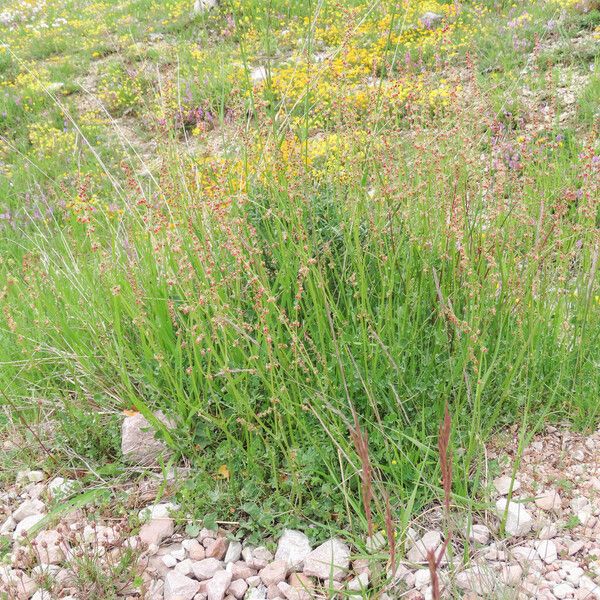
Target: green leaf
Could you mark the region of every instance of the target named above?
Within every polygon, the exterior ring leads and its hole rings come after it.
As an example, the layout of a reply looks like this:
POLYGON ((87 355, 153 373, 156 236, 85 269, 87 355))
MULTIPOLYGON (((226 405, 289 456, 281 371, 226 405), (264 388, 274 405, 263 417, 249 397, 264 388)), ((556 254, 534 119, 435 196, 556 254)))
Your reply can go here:
POLYGON ((189 537, 194 538, 198 536, 200 532, 201 528, 198 524, 190 523, 188 524, 187 524, 185 528, 185 532, 189 537))

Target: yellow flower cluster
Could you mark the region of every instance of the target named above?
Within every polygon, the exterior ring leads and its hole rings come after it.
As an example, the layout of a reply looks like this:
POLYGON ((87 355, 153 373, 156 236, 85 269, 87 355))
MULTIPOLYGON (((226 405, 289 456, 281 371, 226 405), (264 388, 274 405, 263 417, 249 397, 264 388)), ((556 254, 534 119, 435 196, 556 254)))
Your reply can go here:
POLYGON ((50 85, 49 71, 44 68, 37 68, 32 64, 24 64, 20 73, 11 81, 10 80, 0 81, 0 86, 17 91, 20 95, 23 111, 31 112, 40 107, 47 99, 46 91, 50 85))
POLYGON ((74 131, 58 129, 48 124, 40 123, 35 123, 29 127, 28 133, 30 142, 35 152, 39 158, 48 159, 64 159, 76 152, 77 148, 77 137, 74 131))
MULTIPOLYGON (((321 120, 327 120, 335 102, 347 105, 348 101, 355 108, 362 110, 367 107, 368 95, 364 89, 360 89, 356 86, 366 79, 374 70, 374 56, 369 50, 361 48, 351 48, 330 58, 325 58, 319 62, 301 60, 274 70, 272 76, 272 86, 271 90, 282 103, 286 110, 291 111, 307 102, 314 114, 319 116, 321 120)), ((264 88, 267 84, 263 81, 260 85, 264 88)))
POLYGON ((189 0, 153 0, 150 9, 161 17, 161 21, 163 25, 173 24, 185 16, 191 15, 192 13, 193 2, 189 0))
POLYGON ((239 193, 246 189, 246 175, 244 164, 239 160, 229 160, 224 157, 218 156, 207 156, 203 155, 195 158, 193 162, 194 168, 190 173, 191 176, 195 176, 193 182, 201 195, 212 200, 224 197, 224 192, 227 192, 226 197, 239 193))
POLYGON ((143 86, 140 78, 126 72, 123 66, 117 63, 114 63, 107 66, 103 73, 101 73, 98 85, 98 97, 104 104, 109 112, 116 114, 120 114, 129 109, 133 109, 141 103, 143 91, 143 86))
MULTIPOLYGON (((360 118, 371 106, 378 106, 384 110, 401 108, 408 99, 425 107, 449 106, 452 94, 450 86, 444 81, 437 85, 425 80, 421 74, 414 74, 412 58, 405 58, 415 49, 415 61, 424 56, 443 53, 451 57, 468 44, 477 31, 477 22, 458 15, 456 5, 429 0, 411 2, 404 0, 399 7, 395 2, 383 2, 371 13, 362 7, 332 9, 319 17, 316 23, 311 55, 307 56, 308 40, 297 36, 313 24, 308 18, 298 22, 296 30, 285 32, 285 39, 291 42, 296 38, 302 53, 283 65, 272 69, 269 81, 263 80, 255 86, 255 91, 265 90, 268 98, 274 98, 279 104, 279 108, 289 115, 291 124, 302 121, 297 115, 304 115, 308 107, 311 127, 323 127, 342 110, 344 114, 353 111, 360 118), (432 24, 423 16, 433 12, 442 19, 432 24), (384 66, 386 77, 381 85, 379 78, 384 66), (395 70, 389 69, 392 58, 395 70), (408 61, 405 69, 404 60, 408 61)), ((484 14, 487 9, 478 6, 479 13, 484 14)))
POLYGON ((366 134, 355 134, 349 137, 338 133, 329 134, 310 138, 303 143, 296 138, 291 138, 284 141, 281 147, 281 157, 289 175, 296 175, 301 169, 306 171, 318 183, 326 180, 340 182, 347 181, 350 175, 352 162, 364 158, 359 149, 366 144, 366 134))
POLYGON ((245 161, 214 156, 204 156, 196 157, 193 162, 194 169, 189 171, 191 184, 198 190, 200 196, 214 201, 225 198, 233 199, 236 195, 246 193, 249 182, 260 185, 269 184, 274 178, 285 177, 291 180, 306 174, 316 183, 346 183, 352 180, 354 167, 365 158, 364 149, 369 142, 367 134, 363 132, 353 132, 345 135, 339 133, 321 134, 303 141, 291 133, 279 146, 270 139, 267 148, 259 139, 250 147, 245 161))
MULTIPOLYGON (((291 181, 303 175, 308 175, 315 183, 342 183, 351 180, 354 166, 364 159, 365 155, 363 150, 369 142, 366 132, 353 132, 348 134, 334 133, 322 134, 303 140, 292 134, 288 136, 279 144, 269 142, 267 146, 257 142, 249 151, 248 160, 245 167, 248 171, 247 178, 260 184, 267 184, 275 178, 283 176, 291 181)), ((242 168, 241 162, 236 168, 242 168)), ((235 171, 236 166, 232 165, 235 171)))

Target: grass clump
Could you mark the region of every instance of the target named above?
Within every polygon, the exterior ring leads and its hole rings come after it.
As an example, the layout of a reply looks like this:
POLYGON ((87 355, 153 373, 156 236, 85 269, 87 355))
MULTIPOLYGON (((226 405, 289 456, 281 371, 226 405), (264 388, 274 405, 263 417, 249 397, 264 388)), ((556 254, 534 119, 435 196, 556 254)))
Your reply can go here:
MULTIPOLYGON (((1 243, 0 294, 4 324, 0 330, 1 384, 14 400, 7 415, 57 421, 55 443, 71 461, 119 462, 118 425, 122 411, 164 411, 177 425, 167 438, 178 460, 196 467, 179 492, 184 505, 198 518, 239 521, 245 532, 313 522, 323 530, 351 526, 356 533, 384 526, 383 488, 400 525, 406 525, 412 510, 442 495, 435 438, 447 404, 452 416, 453 490, 458 503, 477 494, 483 477, 481 449, 492 433, 527 416, 527 423, 566 417, 580 427, 598 419, 600 306, 597 273, 599 246, 597 114, 593 107, 595 76, 584 63, 570 62, 573 77, 555 77, 555 63, 538 59, 559 30, 563 36, 579 17, 571 7, 541 0, 525 8, 434 3, 440 26, 420 20, 430 3, 391 6, 361 2, 310 8, 284 3, 267 11, 249 0, 226 4, 205 18, 187 16, 182 2, 132 4, 130 13, 117 3, 106 2, 80 52, 99 65, 93 87, 101 106, 91 107, 84 92, 73 93, 68 105, 41 99, 49 77, 29 77, 18 57, 29 41, 12 30, 10 61, 0 62, 13 119, 3 131, 2 164, 9 190, 1 243), (114 34, 115 55, 136 55, 135 70, 117 57, 104 58, 96 51, 107 30, 114 34), (365 499, 365 450, 357 456, 355 440, 367 440, 374 513, 365 499), (139 40, 163 45, 182 61, 169 60, 156 48, 140 53, 139 40), (158 141, 151 149, 131 125, 131 121, 158 141), (64 114, 63 128, 47 118, 49 109, 64 114), (31 97, 27 111, 14 99, 31 97), (16 124, 27 124, 28 144, 16 124), (570 84, 586 80, 583 92, 570 84), (25 163, 39 165, 34 177, 25 163), (200 38, 211 52, 196 47, 200 38)), ((64 79, 75 77, 76 70, 63 69, 64 79)))

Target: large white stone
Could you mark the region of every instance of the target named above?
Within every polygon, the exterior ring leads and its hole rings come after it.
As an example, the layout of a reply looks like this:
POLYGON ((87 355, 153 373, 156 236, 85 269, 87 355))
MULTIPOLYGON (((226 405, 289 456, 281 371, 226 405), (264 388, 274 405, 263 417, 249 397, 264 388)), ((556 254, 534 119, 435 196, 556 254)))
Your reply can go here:
POLYGON ((536 548, 527 544, 512 547, 510 551, 511 557, 524 566, 531 570, 536 564, 541 567, 541 560, 536 548))
POLYGON ((11 515, 9 515, 0 527, 0 535, 4 535, 9 534, 13 532, 17 524, 11 515))
POLYGON ((195 0, 193 6, 193 10, 194 14, 203 14, 207 12, 216 7, 218 3, 217 0, 195 0))
POLYGON ((302 564, 311 551, 311 546, 308 537, 302 532, 294 530, 286 529, 280 538, 275 556, 275 560, 285 560, 290 568, 302 568, 302 564))
POLYGON ((442 542, 441 533, 438 531, 427 531, 421 538, 417 540, 409 550, 407 554, 407 557, 410 562, 416 563, 427 562, 427 555, 430 550, 436 552, 442 542))
POLYGON ((367 538, 366 543, 366 548, 368 552, 373 553, 383 549, 387 543, 387 539, 385 533, 380 531, 373 534, 373 536, 367 538))
POLYGON ((139 533, 140 540, 144 543, 149 546, 153 544, 159 545, 162 541, 174 534, 174 523, 173 519, 167 518, 162 518, 158 519, 154 519, 142 526, 139 533))
POLYGON ((68 548, 63 538, 57 530, 41 531, 35 538, 40 564, 58 565, 65 559, 68 548))
POLYGON ((559 511, 562 505, 562 501, 559 493, 555 490, 547 490, 536 497, 535 502, 536 506, 541 509, 547 511, 559 511))
POLYGON ((242 579, 248 581, 252 577, 256 577, 260 584, 260 577, 257 576, 256 570, 248 566, 244 561, 238 561, 234 563, 227 563, 231 564, 232 578, 233 580, 242 579))
POLYGON ((417 590, 421 590, 427 586, 431 583, 431 571, 427 568, 423 568, 417 570, 414 574, 414 586, 417 590))
POLYGON ((33 515, 37 515, 41 514, 45 512, 45 507, 44 503, 39 500, 35 499, 33 500, 27 500, 21 504, 19 506, 12 514, 13 519, 18 523, 24 519, 33 515))
POLYGON ((176 566, 178 562, 176 558, 169 554, 162 556, 162 560, 165 565, 169 568, 172 568, 176 566))
POLYGON ((482 568, 478 566, 474 566, 458 573, 456 577, 456 583, 459 588, 480 595, 486 596, 491 593, 494 587, 494 580, 493 575, 482 568))
POLYGON ((538 538, 541 540, 546 540, 554 538, 558 533, 558 529, 555 523, 548 523, 544 525, 541 528, 538 533, 538 538))
POLYGON ((584 575, 580 577, 579 585, 580 589, 585 590, 588 594, 589 600, 595 600, 600 599, 600 588, 588 575, 584 575))
POLYGON ((189 576, 192 572, 192 559, 187 558, 179 562, 178 562, 174 568, 176 571, 184 575, 189 576))
POLYGON ((83 539, 88 543, 114 543, 119 537, 119 531, 113 527, 100 524, 94 524, 94 526, 90 525, 85 525, 83 532, 83 539))
MULTIPOLYGON (((8 567, 0 566, 0 581, 7 585, 12 593, 11 596, 3 596, 3 598, 18 600, 31 598, 38 589, 38 585, 34 579, 19 569, 11 569, 8 567)), ((5 592, 6 590, 5 585, 0 585, 0 591, 5 592)))
POLYGON ((369 572, 365 571, 355 577, 347 583, 347 590, 355 592, 361 592, 366 591, 369 586, 370 582, 369 572))
POLYGON ((511 487, 512 482, 512 491, 513 493, 521 488, 521 484, 518 480, 514 480, 510 477, 506 476, 501 476, 493 480, 493 484, 498 494, 503 495, 507 495, 511 487))
POLYGON ((296 588, 290 585, 285 582, 280 582, 277 586, 277 588, 282 595, 288 600, 310 600, 311 596, 310 593, 305 590, 296 588))
POLYGON ((283 560, 277 560, 260 569, 259 575, 264 585, 268 587, 277 584, 286 579, 288 570, 287 562, 283 560))
POLYGON ((253 83, 259 83, 267 78, 267 71, 264 66, 259 66, 252 69, 250 73, 250 77, 253 83))
POLYGON ((250 587, 247 591, 244 597, 244 600, 266 600, 267 596, 267 589, 262 585, 255 587, 250 587))
POLYGON ((186 539, 182 541, 182 546, 187 552, 189 558, 193 561, 199 561, 205 559, 205 550, 202 546, 197 539, 186 539))
POLYGON ((248 589, 248 584, 242 579, 238 579, 232 582, 227 590, 227 594, 231 595, 238 600, 242 598, 248 589))
POLYGON ((171 514, 177 511, 180 507, 178 504, 171 502, 162 503, 149 505, 139 511, 138 515, 139 519, 143 522, 153 519, 170 518, 171 514))
POLYGON ((486 545, 488 543, 490 536, 490 531, 488 527, 484 525, 480 524, 473 524, 470 529, 469 534, 469 538, 470 540, 482 545, 486 545))
POLYGON ((169 553, 176 561, 181 561, 186 558, 187 552, 183 545, 176 544, 170 548, 169 553))
POLYGON ((571 500, 570 504, 571 508, 578 518, 582 525, 586 526, 585 525, 592 515, 593 511, 592 507, 588 499, 584 497, 576 497, 571 500))
POLYGON ((230 541, 224 559, 225 564, 236 562, 240 559, 242 550, 242 546, 240 542, 236 541, 230 541))
POLYGON ((192 600, 200 588, 201 584, 197 581, 175 571, 169 571, 166 576, 164 582, 164 600, 192 600))
POLYGON ((230 571, 225 570, 221 570, 216 572, 212 578, 206 584, 206 592, 209 600, 223 600, 223 599, 228 588, 231 583, 232 576, 230 571))
POLYGON ((192 570, 197 580, 206 580, 212 578, 216 572, 223 569, 223 563, 215 558, 206 558, 192 563, 192 570))
POLYGON ((66 480, 61 477, 55 477, 48 485, 48 490, 51 496, 56 497, 63 497, 67 496, 77 488, 77 482, 73 480, 66 480))
POLYGON ((523 571, 522 567, 518 564, 511 564, 509 565, 503 565, 500 572, 500 578, 501 582, 508 586, 513 586, 519 583, 522 579, 523 575, 523 571))
POLYGON ((223 560, 226 554, 228 548, 229 542, 222 536, 217 536, 214 540, 208 539, 202 542, 205 546, 205 551, 206 557, 211 558, 215 558, 219 560, 223 560))
MULTIPOLYGON (((156 439, 154 429, 147 420, 140 412, 134 415, 125 417, 122 427, 121 449, 124 458, 131 463, 147 466, 157 462, 160 455, 167 456, 169 452, 168 448, 162 440, 156 439)), ((159 411, 153 415, 167 427, 173 427, 167 418, 162 412, 159 411)))
POLYGON ((16 483, 21 485, 29 483, 39 483, 45 479, 45 475, 43 471, 35 470, 29 471, 18 471, 16 478, 16 483))
POLYGON ((558 556, 557 548, 555 543, 551 540, 544 540, 538 541, 535 545, 537 552, 542 560, 547 564, 550 564, 557 560, 558 556))
POLYGON ((45 515, 40 514, 36 514, 23 518, 17 525, 13 533, 13 539, 18 540, 22 538, 24 534, 25 534, 44 518, 45 515))
POLYGON ((509 502, 504 498, 499 498, 496 503, 496 513, 499 519, 502 520, 506 510, 506 519, 505 530, 509 535, 516 536, 523 536, 531 531, 533 523, 533 518, 521 503, 513 502, 509 502))
POLYGON ((570 597, 573 597, 575 590, 570 584, 564 583, 558 583, 552 590, 554 596, 560 600, 570 597))
MULTIPOLYGON (((260 546, 253 549, 252 548, 251 557, 252 564, 248 561, 249 566, 259 570, 265 567, 269 563, 274 559, 273 555, 265 546, 260 546)), ((243 551, 242 554, 243 557, 243 551)))
POLYGON ((332 579, 336 581, 341 581, 348 571, 350 560, 350 550, 348 546, 338 538, 332 538, 319 546, 306 557, 304 563, 304 574, 317 577, 323 580, 332 579))

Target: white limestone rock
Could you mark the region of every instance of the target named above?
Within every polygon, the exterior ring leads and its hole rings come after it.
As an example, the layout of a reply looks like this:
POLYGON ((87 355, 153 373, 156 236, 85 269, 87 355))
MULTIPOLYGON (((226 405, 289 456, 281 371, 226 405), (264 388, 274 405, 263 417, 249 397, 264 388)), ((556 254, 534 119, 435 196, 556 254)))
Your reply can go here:
POLYGON ((490 537, 490 531, 488 527, 484 525, 479 524, 475 524, 471 526, 469 533, 469 540, 485 546, 488 542, 490 537))
MULTIPOLYGON (((166 457, 171 453, 166 445, 162 440, 156 439, 154 428, 140 412, 125 418, 122 424, 121 439, 121 449, 124 459, 131 463, 146 466, 156 464, 160 456, 166 457)), ((172 427, 173 425, 162 412, 158 411, 153 415, 168 428, 172 427)))
POLYGON ((20 504, 18 508, 13 512, 12 517, 17 523, 21 522, 25 518, 35 515, 43 514, 45 511, 45 507, 44 503, 39 500, 35 499, 33 500, 27 500, 20 504))
POLYGON ((227 549, 224 559, 225 564, 237 562, 240 559, 242 550, 242 546, 240 542, 236 541, 231 541, 227 549))
POLYGON ((206 591, 208 600, 223 600, 225 594, 231 583, 232 576, 230 571, 225 570, 221 570, 216 572, 212 578, 206 583, 206 591))
POLYGON ((304 561, 311 551, 311 545, 307 536, 303 532, 289 529, 285 529, 280 539, 275 556, 276 561, 282 560, 286 562, 291 569, 301 569, 304 561))
POLYGON ((322 580, 328 580, 341 581, 348 571, 350 560, 350 550, 348 546, 338 538, 332 538, 316 548, 305 558, 303 571, 305 575, 317 577, 322 580))
POLYGON ((516 479, 513 481, 511 477, 505 476, 501 476, 493 480, 494 487, 499 495, 503 496, 508 494, 512 484, 512 491, 513 493, 521 488, 521 483, 516 479))
POLYGON ((286 579, 288 571, 288 563, 284 560, 277 560, 260 569, 259 575, 264 585, 268 587, 277 584, 286 579))
POLYGON ((456 584, 460 589, 487 597, 493 590, 495 584, 493 574, 492 574, 481 567, 477 565, 459 572, 456 578, 456 584))
POLYGON ((380 531, 373 534, 373 536, 367 538, 366 543, 366 548, 368 552, 373 553, 383 549, 387 543, 387 539, 385 533, 380 531))
POLYGON ((499 519, 503 520, 506 511, 506 515, 505 532, 512 536, 521 536, 525 535, 531 531, 533 524, 533 517, 525 508, 521 503, 510 501, 504 498, 499 498, 496 503, 496 513, 499 519))
POLYGON ((201 581, 211 579, 216 572, 223 569, 223 563, 215 558, 208 558, 192 563, 192 570, 196 579, 201 581))
POLYGON ((544 540, 538 541, 535 545, 537 552, 542 560, 547 564, 551 564, 557 560, 558 556, 557 548, 555 543, 551 540, 544 540))
POLYGON ((158 545, 165 539, 173 535, 174 531, 174 523, 173 519, 167 518, 161 518, 159 519, 153 519, 141 527, 139 534, 140 540, 144 543, 149 546, 153 544, 158 545))
POLYGON ((170 518, 172 514, 181 508, 178 504, 171 502, 164 502, 166 503, 152 504, 147 506, 139 511, 138 517, 142 523, 153 519, 170 518))
POLYGON ((164 600, 192 600, 200 588, 201 583, 174 570, 167 573, 164 582, 164 600))
POLYGON ((193 7, 193 13, 197 15, 200 14, 204 14, 218 6, 218 0, 195 0, 193 7))
POLYGON ((552 511, 557 512, 561 509, 562 505, 562 501, 559 493, 555 490, 548 490, 538 495, 535 499, 535 503, 537 507, 545 511, 552 511))
POLYGON ((413 563, 418 563, 427 562, 427 555, 430 550, 436 552, 441 544, 442 542, 441 532, 433 530, 425 533, 421 538, 417 540, 409 550, 407 554, 408 560, 413 563))
POLYGON ((22 539, 27 532, 28 532, 43 519, 45 515, 41 514, 34 514, 26 517, 19 522, 16 527, 13 533, 13 539, 16 540, 22 539))

